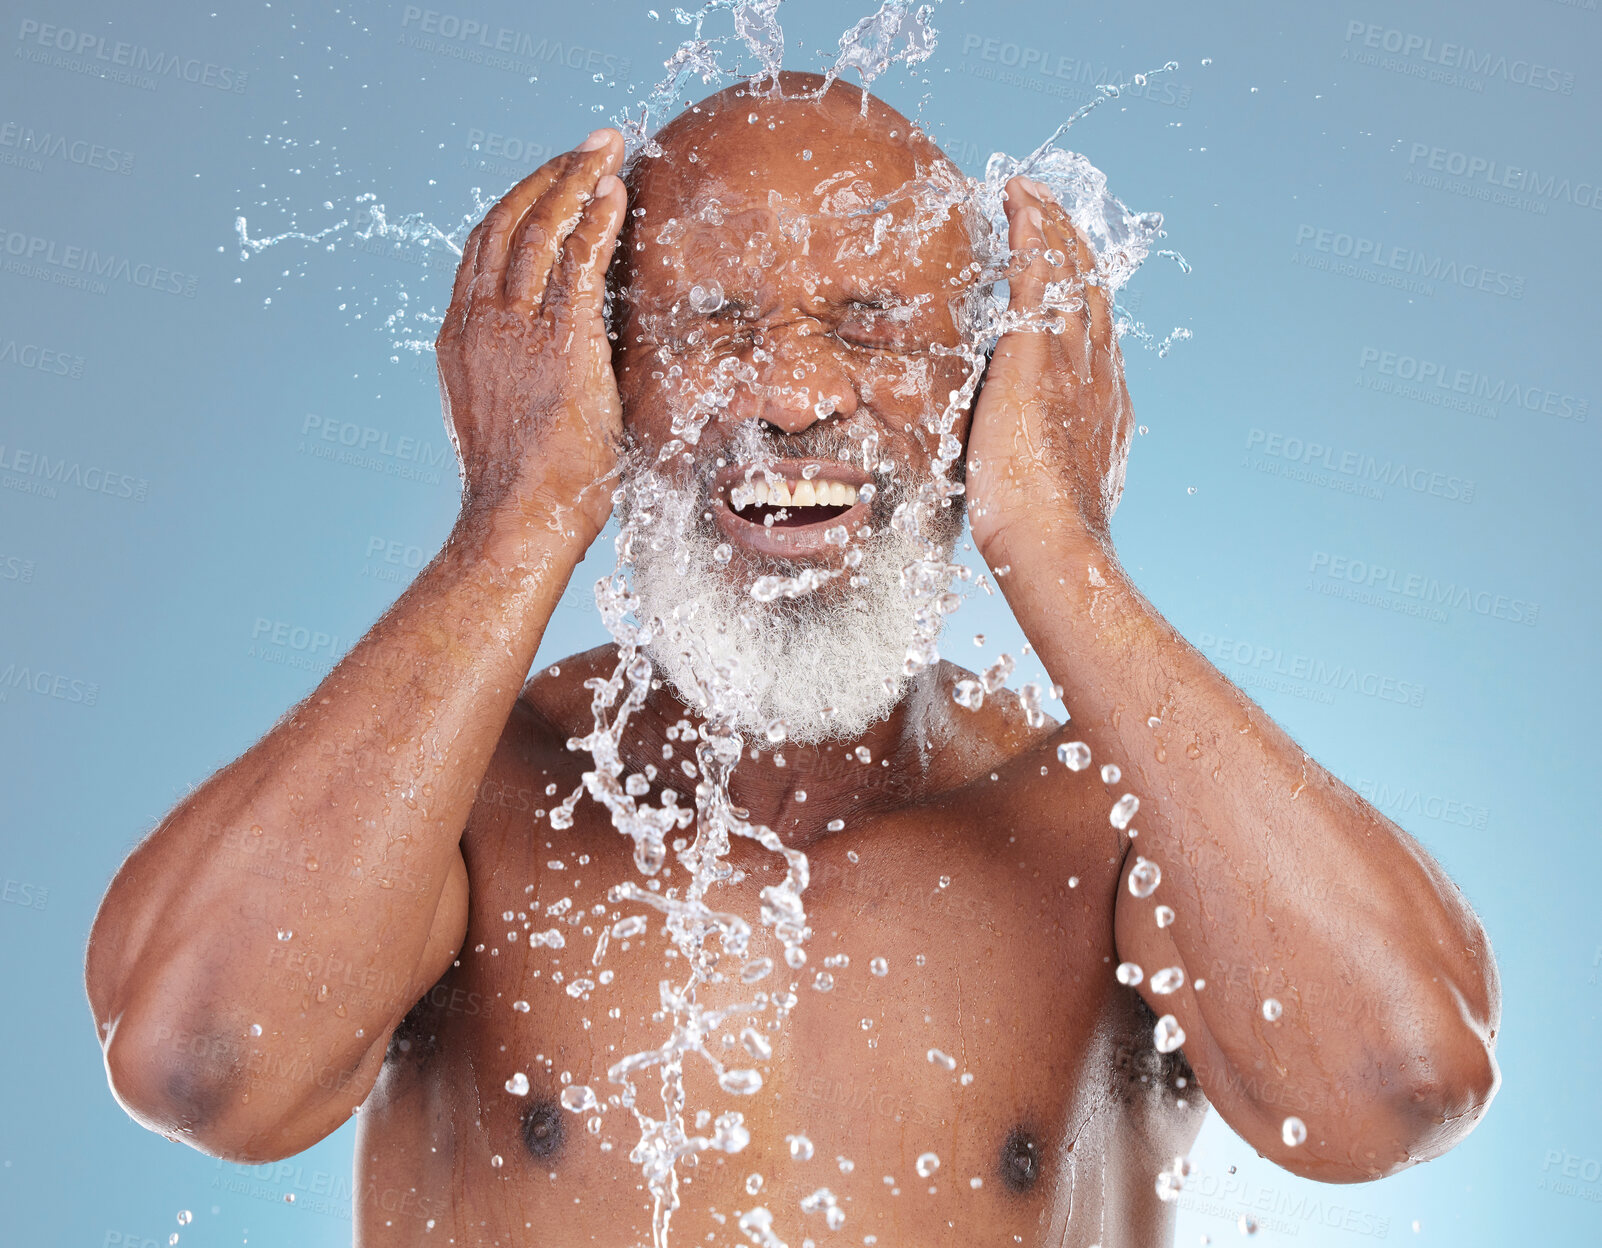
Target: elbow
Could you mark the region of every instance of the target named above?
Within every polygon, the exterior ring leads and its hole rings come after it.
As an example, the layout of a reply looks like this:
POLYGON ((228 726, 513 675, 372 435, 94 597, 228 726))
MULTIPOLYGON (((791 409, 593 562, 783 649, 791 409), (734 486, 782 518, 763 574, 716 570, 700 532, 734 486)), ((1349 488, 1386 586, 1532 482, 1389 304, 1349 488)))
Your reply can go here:
POLYGON ((1492 1043, 1474 1028, 1460 1024, 1450 1037, 1439 1040, 1428 1053, 1415 1057, 1409 1064, 1408 1076, 1401 1081, 1402 1092, 1391 1098, 1390 1117, 1406 1147, 1409 1164, 1440 1156, 1460 1142, 1479 1124, 1501 1083, 1492 1043))
POLYGON ((288 1158, 330 1133, 350 1113, 328 1114, 328 1104, 306 1105, 304 1095, 284 1096, 281 1088, 257 1085, 235 1042, 217 1032, 189 1031, 164 1023, 143 1026, 124 1015, 105 1037, 105 1064, 111 1091, 124 1110, 144 1127, 208 1155, 240 1164, 259 1164, 288 1158))
POLYGON ((1314 1097, 1305 1121, 1306 1141, 1295 1145, 1281 1138, 1284 1111, 1259 1106, 1253 1141, 1263 1155, 1298 1176, 1329 1183, 1358 1183, 1383 1178, 1444 1154, 1465 1138, 1482 1119, 1500 1084, 1492 1045, 1472 1026, 1460 1024, 1410 1051, 1387 1053, 1350 1070, 1345 1079, 1314 1097))
POLYGON ((210 1155, 238 1161, 253 1150, 230 1109, 240 1098, 224 1054, 220 1053, 216 1042, 163 1025, 146 1029, 124 1016, 105 1038, 105 1064, 109 1085, 116 1100, 135 1121, 173 1141, 182 1142, 210 1155))

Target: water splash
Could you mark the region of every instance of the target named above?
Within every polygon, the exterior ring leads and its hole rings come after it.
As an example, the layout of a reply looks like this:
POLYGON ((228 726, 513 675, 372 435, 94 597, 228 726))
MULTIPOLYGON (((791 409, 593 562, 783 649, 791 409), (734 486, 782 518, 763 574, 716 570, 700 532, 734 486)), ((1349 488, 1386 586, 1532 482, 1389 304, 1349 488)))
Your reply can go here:
MULTIPOLYGON (((706 1150, 738 1155, 751 1140, 740 1111, 693 1111, 686 1101, 685 1068, 702 1062, 728 1096, 753 1096, 764 1084, 759 1068, 729 1064, 710 1045, 724 1024, 743 1017, 781 1026, 798 1004, 797 982, 774 978, 775 961, 750 955, 758 925, 778 941, 786 970, 798 971, 807 964, 809 859, 731 802, 730 782, 746 743, 736 726, 751 696, 736 672, 715 669, 698 692, 700 723, 683 729, 693 746, 694 802, 681 805, 670 788, 649 804, 650 777, 629 770, 621 741, 660 674, 648 654, 696 644, 680 622, 644 615, 629 572, 664 502, 666 485, 650 470, 630 474, 614 497, 621 516, 614 571, 595 584, 595 602, 618 651, 612 674, 590 680, 592 729, 567 745, 591 759, 578 787, 550 812, 553 827, 572 827, 579 802, 587 796, 633 844, 634 867, 649 884, 674 860, 688 877, 682 888, 652 889, 628 879, 613 886, 608 900, 650 909, 687 969, 676 982, 662 981, 657 1002, 666 1032, 658 1045, 622 1057, 606 1071, 615 1093, 604 1099, 630 1113, 640 1133, 629 1160, 639 1167, 653 1203, 653 1243, 664 1248, 680 1199, 679 1165, 706 1150), (737 838, 753 842, 783 861, 783 879, 762 889, 756 920, 714 904, 733 874, 727 858, 737 838), (747 992, 730 1005, 708 1006, 701 990, 734 978, 747 992), (733 978, 722 972, 726 958, 740 968, 733 978)), ((903 232, 910 251, 954 211, 968 221, 976 257, 959 320, 961 384, 930 406, 922 422, 936 449, 928 476, 904 491, 889 523, 915 550, 900 573, 914 628, 897 679, 905 682, 939 663, 939 634, 974 574, 941 543, 942 519, 964 490, 957 478, 964 447, 954 431, 974 399, 993 343, 1007 332, 1044 332, 1054 307, 1070 306, 1093 283, 1114 299, 1152 254, 1189 267, 1165 247, 1161 214, 1132 211, 1109 192, 1106 176, 1084 156, 1060 145, 1071 127, 1130 84, 1107 84, 1023 158, 992 153, 981 179, 933 175, 904 186, 892 198, 907 211, 902 226, 877 202, 869 253, 885 247, 892 229, 903 232), (1015 174, 1044 181, 1092 246, 1095 271, 1054 293, 1052 308, 1009 310, 1005 275, 1016 260, 1008 248, 1003 189, 1015 174)), ((663 154, 653 135, 676 113, 682 91, 696 79, 706 88, 743 78, 754 93, 777 92, 786 45, 776 0, 710 0, 698 10, 672 13, 688 35, 664 62, 666 73, 639 104, 616 116, 629 162, 663 154), (712 35, 707 23, 725 13, 733 33, 712 35)), ((459 260, 466 235, 492 203, 474 187, 471 206, 454 225, 438 226, 418 212, 391 214, 372 192, 322 209, 333 218, 318 226, 252 236, 244 214, 234 222, 242 260, 291 243, 329 252, 342 242, 384 249, 427 267, 434 257, 459 260)), ((934 5, 889 0, 842 35, 821 90, 853 71, 867 89, 896 64, 910 69, 935 54, 934 5)), ((752 371, 733 367, 676 411, 666 457, 694 444, 739 388, 759 385, 752 371)), ((396 350, 426 353, 442 317, 435 305, 417 306, 403 287, 382 324, 396 350)), ((839 575, 806 568, 792 577, 758 577, 749 588, 756 602, 806 598, 839 575)), ((1005 655, 958 694, 974 710, 1012 676, 1013 661, 1005 655)), ((1114 302, 1115 331, 1163 353, 1190 334, 1178 329, 1160 342, 1114 302)), ((771 1211, 759 1206, 740 1215, 737 1225, 754 1243, 779 1243, 771 1211)), ((832 1192, 820 1186, 800 1206, 837 1230, 846 1215, 832 1192)), ((603 1102, 591 1087, 566 1087, 560 1101, 573 1114, 593 1113, 603 1102)), ((743 1053, 759 1065, 772 1057, 771 1040, 748 1024, 741 1033, 743 1053)), ((1161 877, 1157 866, 1140 858, 1128 886, 1137 897, 1149 896, 1161 877)), ((1185 1038, 1173 1015, 1164 1015, 1153 1034, 1156 1048, 1169 1053, 1185 1038)), ((691 299, 703 313, 723 305, 724 291, 710 279, 692 290, 691 299)), ((1066 768, 1078 772, 1090 767, 1090 749, 1077 741, 1058 752, 1066 768)), ((642 935, 648 926, 643 915, 631 915, 609 929, 616 939, 642 935)), ((774 203, 789 228, 805 229, 805 207, 774 203)), ((1126 825, 1138 802, 1127 794, 1114 809, 1114 826, 1126 825)), ((555 928, 528 936, 529 945, 562 946, 555 928)), ((797 1135, 789 1145, 797 1162, 812 1156, 812 1142, 797 1135)), ((930 1048, 929 1061, 954 1072, 956 1059, 930 1048)), ((1125 963, 1117 978, 1138 984, 1141 970, 1125 963)), ((508 1093, 526 1095, 526 1075, 507 1081, 508 1093)), ((926 1153, 917 1168, 927 1178, 939 1160, 926 1153)), ((1043 721, 1039 690, 1024 700, 1043 721)), ((568 986, 575 997, 596 986, 584 979, 568 986)), ((768 741, 785 740, 786 725, 774 723, 768 741)), ((873 958, 870 973, 888 975, 886 959, 873 958)), ((1109 785, 1119 778, 1111 763, 1101 773, 1109 785)))

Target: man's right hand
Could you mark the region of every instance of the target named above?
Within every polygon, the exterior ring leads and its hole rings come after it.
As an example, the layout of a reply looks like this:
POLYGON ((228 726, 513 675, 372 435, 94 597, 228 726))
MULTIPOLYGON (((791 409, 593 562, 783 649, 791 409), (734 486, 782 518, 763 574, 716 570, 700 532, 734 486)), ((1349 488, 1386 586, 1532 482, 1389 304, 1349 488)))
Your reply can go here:
POLYGON ((617 175, 624 147, 618 131, 601 128, 576 149, 548 162, 509 191, 469 235, 436 348, 444 414, 461 462, 464 510, 512 508, 527 523, 553 528, 587 546, 603 529, 611 509, 611 484, 621 438, 621 408, 602 312, 606 273, 624 218, 627 194, 617 175))

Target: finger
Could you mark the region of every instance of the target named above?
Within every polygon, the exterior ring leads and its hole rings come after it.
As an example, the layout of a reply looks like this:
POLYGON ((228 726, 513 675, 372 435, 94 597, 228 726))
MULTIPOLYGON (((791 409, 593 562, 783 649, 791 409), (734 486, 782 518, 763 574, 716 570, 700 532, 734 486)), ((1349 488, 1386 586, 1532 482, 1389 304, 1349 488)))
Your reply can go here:
POLYGON ((618 241, 627 206, 627 194, 623 181, 613 174, 605 174, 597 184, 594 195, 563 247, 556 271, 545 287, 541 310, 557 315, 582 316, 592 314, 598 317, 603 303, 607 271, 618 241))
POLYGON ((1009 225, 1008 242, 1013 259, 1009 267, 1009 311, 1023 312, 1039 308, 1044 296, 1045 283, 1054 278, 1046 261, 1045 220, 1041 199, 1032 189, 1031 180, 1019 176, 1009 180, 1006 187, 1006 210, 1009 225))
MULTIPOLYGON (((571 153, 568 166, 528 210, 511 241, 510 254, 506 261, 505 296, 509 305, 529 310, 539 303, 566 237, 576 228, 595 193, 600 177, 615 174, 622 161, 622 139, 616 130, 598 130, 600 146, 571 153)), ((597 142, 594 135, 587 143, 597 142)))
POLYGON ((481 224, 482 233, 475 261, 475 273, 493 275, 499 287, 511 249, 514 234, 530 209, 572 166, 576 158, 608 148, 614 141, 616 131, 605 129, 593 132, 575 151, 561 154, 546 162, 506 193, 489 212, 481 224))

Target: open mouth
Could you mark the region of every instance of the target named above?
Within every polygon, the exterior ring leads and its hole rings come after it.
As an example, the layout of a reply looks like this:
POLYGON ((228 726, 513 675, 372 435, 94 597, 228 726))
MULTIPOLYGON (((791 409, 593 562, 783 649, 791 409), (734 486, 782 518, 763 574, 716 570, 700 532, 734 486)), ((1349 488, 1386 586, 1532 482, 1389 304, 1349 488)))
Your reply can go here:
POLYGON ((847 464, 822 460, 789 460, 764 469, 753 469, 748 465, 731 465, 718 475, 714 501, 715 519, 721 531, 731 540, 763 554, 796 556, 821 554, 831 546, 840 548, 867 525, 873 491, 868 473, 847 464))
POLYGON ((801 479, 793 484, 781 480, 771 486, 767 480, 757 479, 748 484, 740 483, 730 489, 730 506, 741 519, 769 527, 796 527, 835 520, 844 515, 858 500, 857 488, 844 482, 801 479))

